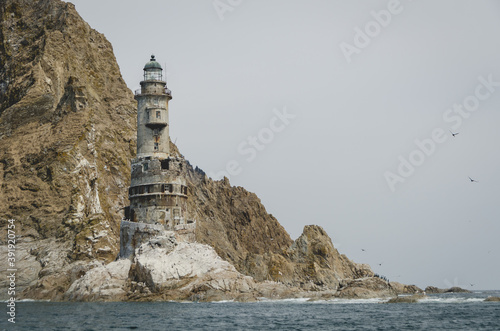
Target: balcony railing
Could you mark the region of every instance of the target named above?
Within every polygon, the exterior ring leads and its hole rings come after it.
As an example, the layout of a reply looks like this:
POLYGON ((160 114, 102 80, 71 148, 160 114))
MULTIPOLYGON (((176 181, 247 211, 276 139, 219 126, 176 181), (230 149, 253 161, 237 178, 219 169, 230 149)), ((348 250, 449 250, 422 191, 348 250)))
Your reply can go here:
MULTIPOLYGON (((165 94, 171 97, 171 90, 169 90, 169 89, 165 87, 164 90, 164 94, 165 94)), ((135 96, 142 95, 142 89, 138 89, 134 91, 135 96)))

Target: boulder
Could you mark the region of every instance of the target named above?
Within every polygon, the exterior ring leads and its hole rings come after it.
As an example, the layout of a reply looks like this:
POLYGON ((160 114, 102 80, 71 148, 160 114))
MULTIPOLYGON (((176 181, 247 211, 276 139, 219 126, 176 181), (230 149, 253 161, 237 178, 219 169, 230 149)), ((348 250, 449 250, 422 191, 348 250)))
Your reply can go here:
POLYGON ((64 300, 77 301, 120 301, 126 299, 128 292, 128 276, 131 264, 131 261, 127 259, 122 259, 105 265, 101 264, 90 270, 82 277, 74 282, 66 292, 64 296, 64 300))
POLYGON ((471 293, 471 291, 458 287, 452 287, 450 288, 445 290, 444 293, 471 293))
POLYGON ((392 297, 396 295, 396 291, 392 288, 391 288, 389 283, 377 277, 367 277, 359 279, 345 280, 341 281, 337 292, 334 297, 341 298, 348 298, 352 299, 361 298, 359 299, 377 298, 392 297))
POLYGON ((395 290, 398 295, 401 294, 410 294, 423 293, 423 290, 418 287, 415 285, 408 285, 402 284, 398 282, 390 282, 390 286, 395 290))
POLYGON ((428 294, 432 294, 443 293, 446 291, 444 289, 440 289, 436 287, 432 286, 428 286, 425 288, 425 292, 428 294))
POLYGON ((414 294, 416 295, 406 296, 398 296, 390 299, 385 303, 415 303, 426 297, 425 295, 419 294, 414 294))
POLYGON ((487 298, 483 301, 490 302, 500 302, 500 297, 495 297, 491 296, 487 298))

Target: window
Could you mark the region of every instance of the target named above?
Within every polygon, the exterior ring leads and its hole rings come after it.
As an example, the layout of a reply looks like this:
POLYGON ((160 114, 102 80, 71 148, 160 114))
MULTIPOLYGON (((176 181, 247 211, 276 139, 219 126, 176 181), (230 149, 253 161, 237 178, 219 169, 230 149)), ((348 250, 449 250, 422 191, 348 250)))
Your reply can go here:
POLYGON ((161 118, 161 112, 160 111, 156 111, 156 118, 159 119, 161 118))
POLYGON ((171 160, 167 159, 163 159, 165 160, 161 160, 161 168, 165 170, 169 170, 169 161, 171 160))
POLYGON ((143 166, 143 171, 147 171, 148 169, 149 164, 148 163, 144 163, 143 166))
POLYGON ((154 144, 154 151, 158 151, 159 149, 159 145, 156 141, 154 144))
POLYGON ((146 120, 149 120, 150 117, 149 110, 146 110, 146 120))
POLYGON ((153 129, 153 134, 154 136, 158 136, 159 134, 159 130, 160 129, 157 128, 153 129))

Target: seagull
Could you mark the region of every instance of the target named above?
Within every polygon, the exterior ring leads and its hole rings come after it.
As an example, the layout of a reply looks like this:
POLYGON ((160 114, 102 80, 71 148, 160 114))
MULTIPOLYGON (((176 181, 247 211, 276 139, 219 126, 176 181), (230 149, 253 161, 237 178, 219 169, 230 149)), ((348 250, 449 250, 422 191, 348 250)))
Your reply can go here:
POLYGON ((363 251, 365 251, 365 249, 360 249, 363 251))
POLYGON ((476 284, 472 284, 471 282, 470 286, 472 287, 476 284))
POLYGON ((467 177, 469 178, 471 182, 478 182, 478 181, 471 178, 471 177, 467 177))
POLYGON ((383 264, 381 263, 377 264, 380 266, 383 264))
POLYGON ((459 134, 459 132, 455 133, 453 133, 450 129, 450 132, 452 135, 454 137, 459 134))

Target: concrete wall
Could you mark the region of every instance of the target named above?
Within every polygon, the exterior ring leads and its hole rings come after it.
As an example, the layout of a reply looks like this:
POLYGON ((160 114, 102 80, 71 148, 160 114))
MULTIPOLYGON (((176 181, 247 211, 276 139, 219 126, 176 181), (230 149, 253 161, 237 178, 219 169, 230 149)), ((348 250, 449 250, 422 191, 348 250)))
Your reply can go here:
POLYGON ((187 187, 185 178, 186 170, 185 160, 178 157, 173 157, 162 159, 154 157, 140 157, 132 160, 132 175, 131 186, 129 190, 130 208, 129 216, 131 221, 163 225, 165 229, 171 230, 178 225, 187 224, 188 215, 187 204, 187 187))
POLYGON ((172 97, 165 92, 165 82, 157 81, 143 81, 141 84, 141 94, 134 96, 138 102, 137 121, 137 156, 150 156, 167 157, 169 154, 169 125, 168 102, 172 97))
POLYGON ((126 221, 122 221, 120 229, 120 249, 119 258, 127 258, 131 259, 135 254, 135 249, 139 247, 144 242, 155 236, 161 235, 165 231, 163 227, 159 225, 155 225, 142 223, 138 223, 126 221))

